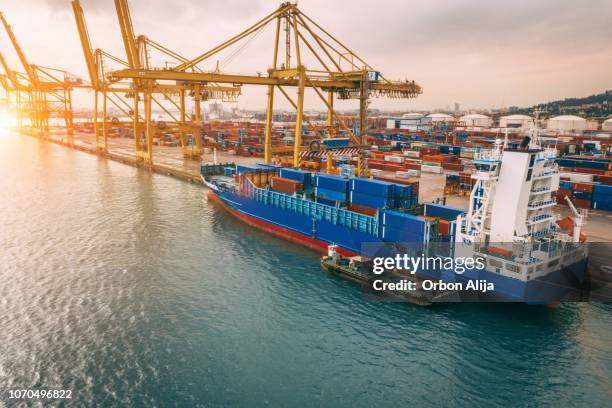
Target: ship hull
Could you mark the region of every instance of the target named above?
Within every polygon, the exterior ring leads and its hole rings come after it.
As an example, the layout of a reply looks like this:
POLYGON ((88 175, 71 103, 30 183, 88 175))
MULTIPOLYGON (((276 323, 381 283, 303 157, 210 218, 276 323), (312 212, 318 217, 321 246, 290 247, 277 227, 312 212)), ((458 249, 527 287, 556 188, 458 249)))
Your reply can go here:
MULTIPOLYGON (((337 251, 344 256, 360 255, 362 243, 384 243, 378 237, 353 231, 322 221, 315 221, 311 219, 280 208, 272 207, 232 192, 212 189, 208 191, 208 199, 217 203, 234 216, 249 225, 273 235, 320 252, 326 253, 330 244, 338 245, 337 251)), ((586 264, 586 258, 549 274, 544 277, 525 282, 515 279, 508 278, 487 270, 468 269, 462 274, 457 274, 452 271, 417 271, 418 275, 434 280, 440 279, 445 282, 460 282, 465 289, 469 281, 493 283, 494 290, 460 291, 458 301, 488 300, 509 301, 538 304, 551 304, 563 299, 569 292, 576 291, 583 281, 586 264)))

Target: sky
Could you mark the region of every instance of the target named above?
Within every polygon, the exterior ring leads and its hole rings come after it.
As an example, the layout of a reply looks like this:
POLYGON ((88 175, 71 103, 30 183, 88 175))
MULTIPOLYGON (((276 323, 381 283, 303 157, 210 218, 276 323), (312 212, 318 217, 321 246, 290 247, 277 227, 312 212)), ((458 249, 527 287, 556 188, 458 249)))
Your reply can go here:
MULTIPOLYGON (((391 0, 300 0, 298 4, 301 10, 327 30, 389 79, 414 80, 423 87, 423 94, 414 100, 374 99, 370 107, 405 111, 443 109, 458 102, 462 109, 489 109, 510 106, 525 106, 562 98, 585 96, 612 88, 612 0, 413 0, 409 1, 391 0)), ((219 44, 277 8, 282 2, 275 0, 129 0, 135 33, 143 34, 190 59, 219 44)), ((0 8, 11 25, 31 63, 61 68, 87 79, 87 72, 69 0, 0 0, 0 8)), ((113 0, 81 0, 93 46, 125 58, 113 0)), ((265 71, 271 63, 273 41, 273 26, 263 31, 233 58, 223 55, 218 58, 223 72, 253 73, 265 71)), ((246 86, 238 103, 239 108, 265 109, 265 88, 246 86)), ((20 66, 5 33, 0 31, 0 50, 14 68, 20 66)), ((307 95, 305 105, 309 109, 324 108, 315 95, 307 95)), ((89 105, 93 96, 82 93, 76 97, 76 105, 89 105)), ((340 108, 357 108, 356 101, 341 103, 340 108)), ((203 67, 212 70, 217 59, 203 67)), ((280 108, 290 106, 278 99, 280 108)), ((154 61, 163 65, 163 60, 153 56, 154 61)))

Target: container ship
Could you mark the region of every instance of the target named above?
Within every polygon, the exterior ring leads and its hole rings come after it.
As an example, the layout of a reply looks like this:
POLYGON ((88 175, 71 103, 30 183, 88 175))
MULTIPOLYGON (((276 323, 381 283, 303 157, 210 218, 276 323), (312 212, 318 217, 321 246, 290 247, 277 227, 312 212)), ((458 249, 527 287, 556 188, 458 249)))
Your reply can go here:
POLYGON ((456 257, 480 257, 486 260, 484 269, 467 269, 460 274, 452 270, 417 270, 417 276, 451 282, 486 281, 494 284, 495 290, 486 296, 498 300, 542 304, 558 302, 582 285, 588 254, 582 227, 586 221, 586 211, 577 209, 567 200, 574 211, 574 216, 559 220, 552 212, 560 180, 555 150, 540 147, 537 134, 518 148, 508 148, 499 140, 493 149, 477 153, 474 157, 473 187, 470 196, 468 210, 459 209, 436 203, 418 204, 418 184, 406 181, 401 183, 389 181, 313 172, 271 165, 201 165, 201 177, 208 188, 208 199, 218 203, 233 215, 249 225, 298 244, 323 252, 332 244, 342 256, 374 256, 375 248, 390 247, 399 251, 417 248, 420 254, 430 254, 443 243, 447 254, 456 257))

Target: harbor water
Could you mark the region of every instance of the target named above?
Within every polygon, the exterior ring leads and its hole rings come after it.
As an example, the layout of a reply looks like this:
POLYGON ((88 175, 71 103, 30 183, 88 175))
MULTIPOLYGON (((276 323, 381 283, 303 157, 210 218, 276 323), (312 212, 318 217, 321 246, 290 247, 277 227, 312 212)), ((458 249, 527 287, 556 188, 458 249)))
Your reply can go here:
POLYGON ((564 304, 555 309, 507 304, 417 306, 366 300, 358 285, 327 274, 319 267, 319 254, 253 230, 206 200, 204 188, 0 129, 0 406, 10 406, 9 389, 72 389, 73 395, 67 406, 166 406, 247 407, 272 406, 321 407, 419 406, 502 407, 606 406, 612 398, 612 305, 600 303, 564 304))

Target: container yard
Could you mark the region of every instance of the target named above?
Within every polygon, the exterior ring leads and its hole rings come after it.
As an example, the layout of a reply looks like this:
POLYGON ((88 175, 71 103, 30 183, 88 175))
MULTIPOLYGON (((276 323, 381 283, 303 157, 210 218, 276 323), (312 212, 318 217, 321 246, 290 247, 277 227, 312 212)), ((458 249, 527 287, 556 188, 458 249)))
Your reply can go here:
MULTIPOLYGON (((232 6, 184 1, 172 5, 136 0, 72 1, 6 5, 0 12, 0 209, 0 266, 0 342, 8 351, 0 355, 0 407, 39 404, 75 406, 471 406, 610 406, 612 260, 612 91, 603 91, 599 70, 592 68, 593 84, 578 68, 582 61, 550 57, 563 43, 563 30, 549 27, 539 39, 544 62, 533 60, 533 49, 513 50, 514 39, 543 29, 553 20, 573 28, 583 9, 570 3, 557 6, 572 11, 536 22, 534 5, 491 5, 490 25, 449 2, 447 12, 384 0, 374 14, 357 5, 239 2, 232 6), (502 29, 510 16, 516 22, 510 36, 502 29), (376 27, 376 36, 354 30, 367 25, 376 27), (469 27, 455 27, 469 17, 469 27)), ((606 17, 590 16, 600 38, 607 38, 606 17)), ((591 57, 590 67, 607 66, 604 52, 591 57)), ((582 39, 583 59, 587 59, 591 36, 582 39)))

